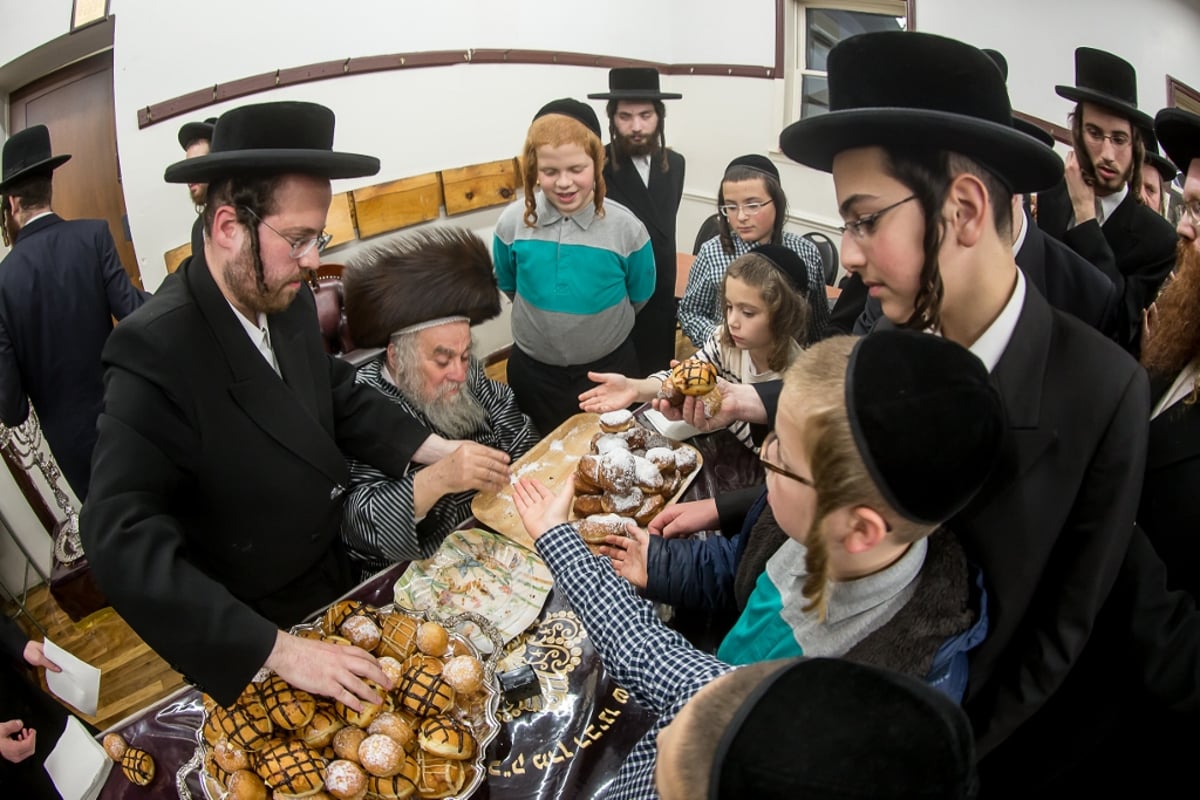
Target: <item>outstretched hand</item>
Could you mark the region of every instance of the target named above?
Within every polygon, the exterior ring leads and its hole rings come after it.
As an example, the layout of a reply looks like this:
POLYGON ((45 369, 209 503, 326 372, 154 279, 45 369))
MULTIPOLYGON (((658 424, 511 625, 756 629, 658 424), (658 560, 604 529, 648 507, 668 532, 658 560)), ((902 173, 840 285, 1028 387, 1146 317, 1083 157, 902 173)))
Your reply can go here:
POLYGON ((382 703, 383 699, 365 682, 369 679, 385 689, 392 689, 391 684, 373 656, 360 648, 303 638, 279 631, 276 642, 265 664, 293 687, 333 699, 356 711, 362 711, 362 702, 382 703))
POLYGON ((615 373, 607 373, 589 372, 587 378, 598 385, 579 395, 580 407, 584 412, 604 413, 628 407, 637 400, 638 393, 633 381, 625 376, 615 373))
POLYGON ((701 531, 719 529, 720 519, 715 498, 708 498, 702 500, 676 503, 666 507, 649 522, 648 529, 651 534, 660 535, 665 538, 686 537, 701 531))
POLYGON ((525 528, 528 533, 535 541, 554 526, 564 523, 568 520, 572 501, 574 497, 574 473, 570 473, 558 492, 553 491, 535 479, 522 478, 514 485, 513 494, 515 506, 525 528))
POLYGON ((739 420, 756 423, 766 423, 766 412, 760 397, 750 384, 731 383, 722 378, 718 378, 716 390, 720 392, 722 399, 721 407, 715 415, 708 417, 703 399, 696 397, 686 397, 682 406, 673 408, 666 400, 656 399, 652 401, 654 408, 670 420, 681 420, 702 431, 709 432, 727 427, 733 422, 739 420))
POLYGON ((608 557, 615 571, 639 590, 646 587, 648 580, 648 564, 649 533, 632 522, 626 526, 629 537, 612 535, 606 537, 606 544, 599 548, 600 554, 608 557))

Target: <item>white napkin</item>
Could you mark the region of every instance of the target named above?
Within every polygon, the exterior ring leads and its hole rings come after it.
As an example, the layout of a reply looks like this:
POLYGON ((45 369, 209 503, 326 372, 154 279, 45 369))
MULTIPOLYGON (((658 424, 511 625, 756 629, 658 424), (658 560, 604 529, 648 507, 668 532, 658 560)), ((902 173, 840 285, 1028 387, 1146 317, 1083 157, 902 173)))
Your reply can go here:
POLYGON ((64 800, 93 800, 99 796, 113 763, 99 743, 92 737, 74 716, 68 718, 67 724, 55 747, 45 761, 44 767, 64 800))
POLYGON ((662 435, 676 441, 682 441, 693 437, 704 432, 681 420, 675 421, 667 419, 662 413, 652 409, 647 409, 643 412, 645 420, 649 423, 662 435))
POLYGON ((47 637, 44 641, 44 653, 49 660, 61 667, 62 671, 57 673, 46 669, 47 686, 51 692, 86 715, 93 716, 97 713, 101 670, 80 659, 55 644, 47 637))

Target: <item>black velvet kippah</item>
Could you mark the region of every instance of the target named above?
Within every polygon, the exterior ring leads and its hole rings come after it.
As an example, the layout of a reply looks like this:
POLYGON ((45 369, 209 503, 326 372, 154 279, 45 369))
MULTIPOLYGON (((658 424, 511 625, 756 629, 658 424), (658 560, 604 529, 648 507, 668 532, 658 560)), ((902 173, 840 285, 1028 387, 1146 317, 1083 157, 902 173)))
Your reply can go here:
POLYGON ((796 292, 803 297, 807 294, 809 286, 808 266, 800 255, 786 246, 773 244, 764 244, 753 247, 750 252, 756 253, 766 258, 779 270, 786 275, 796 292))
POLYGON ((534 120, 549 114, 558 114, 570 117, 581 123, 595 134, 599 138, 603 138, 598 117, 595 111, 590 105, 571 98, 561 98, 552 101, 543 106, 534 116, 534 120))
POLYGON ((845 401, 850 425, 862 459, 884 498, 901 516, 921 524, 939 524, 963 508, 987 478, 997 457, 1004 426, 1003 408, 983 363, 966 349, 944 338, 912 331, 892 330, 870 334, 859 341, 850 355, 845 386, 845 401))
POLYGON ((768 677, 751 693, 724 732, 715 753, 708 787, 708 800, 792 800, 845 800, 849 798, 969 798, 975 789, 973 739, 970 725, 961 709, 946 696, 910 676, 840 659, 813 658, 795 660, 768 677))
POLYGON ((764 156, 756 154, 748 154, 733 159, 726 168, 726 172, 736 166, 746 167, 774 177, 777 181, 780 180, 780 174, 776 165, 769 159, 764 156))

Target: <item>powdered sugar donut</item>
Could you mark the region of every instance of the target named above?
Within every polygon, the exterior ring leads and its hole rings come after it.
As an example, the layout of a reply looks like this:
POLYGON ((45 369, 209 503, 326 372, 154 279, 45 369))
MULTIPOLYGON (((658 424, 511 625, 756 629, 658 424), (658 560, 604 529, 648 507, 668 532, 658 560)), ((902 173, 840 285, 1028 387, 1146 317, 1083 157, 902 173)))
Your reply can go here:
POLYGON ((621 410, 611 411, 601 415, 599 421, 601 430, 607 433, 613 433, 628 429, 633 423, 633 415, 628 409, 622 409, 621 410))

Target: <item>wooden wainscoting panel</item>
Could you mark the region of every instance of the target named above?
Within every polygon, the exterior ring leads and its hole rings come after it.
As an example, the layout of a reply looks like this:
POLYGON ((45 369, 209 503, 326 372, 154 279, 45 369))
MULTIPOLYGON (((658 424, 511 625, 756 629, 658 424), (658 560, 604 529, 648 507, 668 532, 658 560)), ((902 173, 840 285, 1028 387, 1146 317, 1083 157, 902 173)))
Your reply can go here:
POLYGON ((514 158, 441 171, 447 215, 452 215, 508 203, 515 197, 518 183, 517 163, 514 158))
POLYGON ((325 231, 332 236, 329 246, 336 246, 357 238, 355 218, 355 208, 353 198, 349 192, 342 192, 333 196, 325 227, 325 231))
POLYGON ((442 199, 441 181, 438 173, 434 172, 355 190, 352 194, 359 234, 364 238, 396 230, 407 226, 434 219, 439 216, 442 199))
POLYGON ((189 242, 165 252, 164 257, 168 274, 175 272, 180 265, 191 255, 191 244, 189 242))

